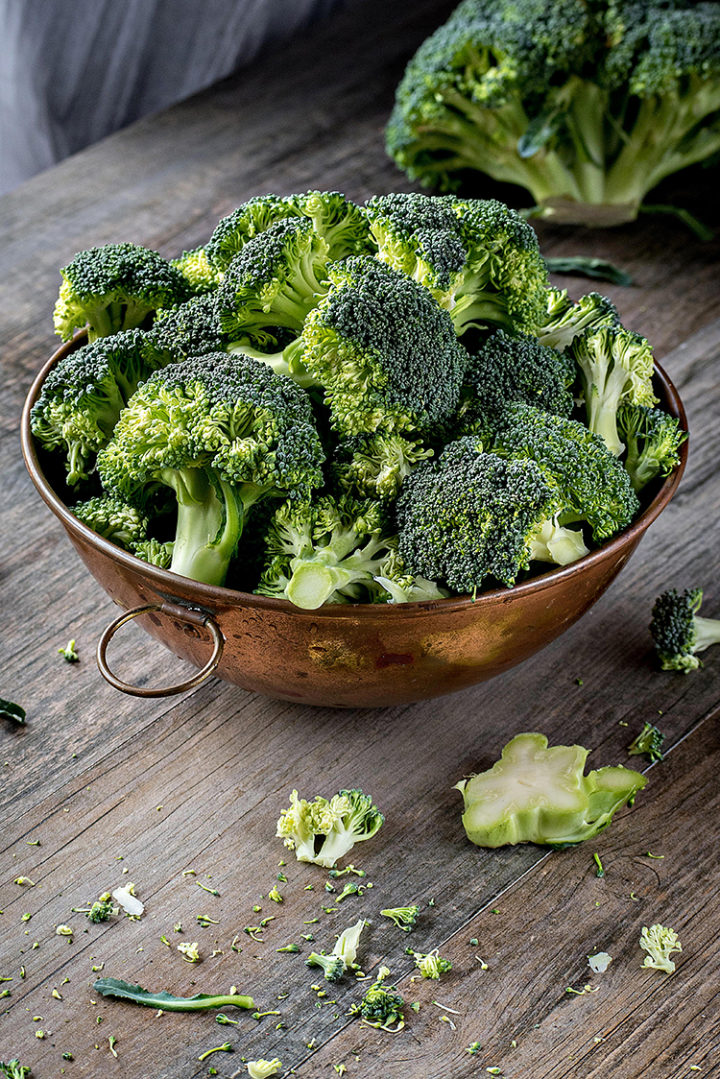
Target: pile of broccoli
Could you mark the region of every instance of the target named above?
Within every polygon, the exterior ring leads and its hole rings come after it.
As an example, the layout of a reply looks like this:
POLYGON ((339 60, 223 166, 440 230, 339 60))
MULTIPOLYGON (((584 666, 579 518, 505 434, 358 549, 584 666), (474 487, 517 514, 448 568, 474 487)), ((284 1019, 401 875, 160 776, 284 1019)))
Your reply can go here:
POLYGON ((423 184, 450 191, 477 172, 526 189, 535 201, 537 213, 557 221, 594 226, 614 225, 634 220, 647 193, 669 174, 716 155, 720 149, 720 5, 696 0, 518 0, 463 0, 444 24, 424 42, 407 66, 386 131, 388 151, 402 170, 423 184))
POLYGON ((574 302, 550 285, 535 233, 520 215, 497 201, 389 193, 357 206, 338 192, 316 192, 255 197, 221 220, 206 244, 171 261, 134 244, 115 244, 80 252, 65 269, 55 316, 56 331, 66 340, 83 327, 88 337, 54 366, 32 411, 32 430, 77 517, 95 532, 148 562, 200 582, 257 592, 310 610, 329 604, 429 601, 513 583, 546 566, 568 564, 631 524, 647 486, 676 467, 684 435, 674 418, 658 408, 653 389, 653 356, 647 341, 622 327, 612 302, 594 292, 574 302))

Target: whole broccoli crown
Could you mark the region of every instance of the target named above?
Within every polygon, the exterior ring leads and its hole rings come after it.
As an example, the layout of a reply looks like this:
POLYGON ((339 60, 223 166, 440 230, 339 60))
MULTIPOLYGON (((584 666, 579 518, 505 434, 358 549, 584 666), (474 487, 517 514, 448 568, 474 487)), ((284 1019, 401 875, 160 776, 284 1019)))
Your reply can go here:
POLYGON ((103 483, 107 489, 132 492, 137 484, 145 483, 166 469, 208 467, 231 484, 249 483, 293 497, 308 497, 311 489, 323 482, 320 467, 324 456, 306 395, 288 378, 274 374, 266 364, 241 355, 211 354, 177 363, 153 374, 134 394, 120 418, 112 440, 97 463, 103 483))
POLYGON ((452 414, 457 403, 468 355, 457 339, 449 314, 439 306, 425 287, 372 257, 357 256, 329 266, 330 290, 306 319, 302 335, 306 345, 303 361, 309 372, 325 390, 335 429, 342 435, 416 429, 422 432, 452 414))
POLYGON ((68 339, 75 328, 83 327, 92 318, 95 307, 132 303, 138 309, 135 325, 149 312, 184 301, 190 294, 189 285, 181 272, 155 251, 127 242, 94 247, 77 253, 68 265, 61 269, 63 280, 54 315, 57 332, 68 339))
POLYGON ((135 507, 116 497, 105 495, 95 497, 71 507, 71 511, 75 517, 95 532, 114 543, 128 549, 133 548, 135 544, 147 540, 148 518, 135 507))
POLYGON ((214 293, 194 297, 176 307, 159 312, 151 330, 147 331, 148 339, 162 351, 174 356, 175 361, 212 352, 220 352, 224 350, 225 340, 220 330, 214 293))
POLYGON ((563 520, 585 520, 591 527, 596 540, 606 539, 628 525, 639 510, 639 502, 623 464, 608 449, 601 437, 593 433, 581 423, 525 404, 516 404, 508 407, 491 447, 493 452, 513 460, 529 460, 535 463, 556 493, 557 504, 563 520))
POLYGON ((416 193, 395 193, 371 198, 365 205, 372 234, 379 247, 379 258, 434 289, 444 290, 449 288, 455 276, 465 266, 466 250, 459 234, 458 222, 448 199, 443 197, 431 197, 416 193))
POLYGON ((180 271, 187 282, 192 295, 200 295, 215 291, 223 276, 209 263, 206 250, 203 246, 188 251, 184 251, 181 256, 170 260, 170 265, 180 271))
POLYGON ((510 586, 529 564, 529 541, 535 526, 555 511, 556 493, 536 462, 527 459, 505 460, 493 453, 484 453, 476 438, 466 437, 448 445, 436 461, 420 464, 405 480, 397 504, 399 553, 411 573, 444 582, 457 593, 472 592, 481 586, 487 576, 510 586))
POLYGON ((569 417, 574 406, 573 395, 566 389, 567 369, 558 353, 538 342, 537 338, 524 334, 512 336, 498 329, 484 343, 478 353, 471 357, 464 388, 467 392, 467 406, 482 431, 492 432, 500 421, 506 408, 515 403, 529 404, 560 416, 569 417))
POLYGON ((671 589, 658 596, 653 606, 650 630, 657 655, 663 669, 671 669, 686 670, 696 668, 701 664, 693 654, 697 636, 695 617, 701 606, 703 597, 703 589, 695 588, 678 593, 675 589, 671 589))
POLYGON ((281 220, 300 217, 309 219, 315 232, 326 240, 331 258, 335 259, 373 249, 368 223, 361 209, 339 192, 310 191, 303 194, 295 194, 283 197, 270 194, 253 198, 219 221, 205 249, 209 262, 219 271, 227 270, 232 260, 249 241, 281 220))

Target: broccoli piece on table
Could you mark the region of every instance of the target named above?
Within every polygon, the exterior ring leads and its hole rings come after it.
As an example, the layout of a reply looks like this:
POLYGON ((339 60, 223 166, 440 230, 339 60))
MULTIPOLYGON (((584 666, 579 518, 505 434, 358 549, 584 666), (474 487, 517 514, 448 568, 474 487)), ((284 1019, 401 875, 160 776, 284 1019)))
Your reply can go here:
POLYGON ((174 364, 154 373, 135 393, 119 419, 112 438, 98 458, 98 470, 105 490, 139 506, 160 486, 173 491, 178 507, 171 571, 207 584, 222 585, 238 545, 245 520, 252 506, 263 498, 308 498, 313 487, 321 485, 323 453, 306 396, 291 381, 274 374, 266 365, 245 357, 211 354, 174 364))
MULTIPOLYGON (((560 290, 550 287, 546 293, 544 314, 534 327, 532 332, 542 344, 561 352, 567 349, 575 338, 582 333, 599 329, 605 326, 615 326, 620 323, 616 307, 609 299, 596 292, 592 292, 582 296, 575 304, 570 300, 566 290, 560 290)), ((570 382, 574 381, 575 371, 573 362, 570 382)))
POLYGON ((333 426, 340 436, 417 431, 421 435, 452 414, 456 406, 468 356, 455 334, 449 313, 438 305, 425 287, 398 271, 371 257, 358 256, 328 266, 329 290, 305 320, 302 336, 304 343, 303 363, 311 376, 324 390, 333 426))
POLYGON ((88 478, 94 466, 96 453, 107 444, 123 409, 141 381, 170 361, 171 356, 155 346, 141 330, 129 330, 88 344, 63 357, 49 372, 31 414, 31 427, 34 437, 49 451, 60 451, 66 456, 67 484, 73 486, 88 478))
POLYGON ((279 1058, 274 1058, 270 1061, 261 1058, 254 1061, 247 1061, 246 1066, 249 1079, 267 1079, 278 1074, 282 1070, 283 1066, 279 1058))
POLYGON ((650 407, 657 403, 652 386, 654 367, 652 350, 646 339, 618 325, 587 331, 572 342, 571 348, 578 367, 589 429, 602 437, 612 453, 619 457, 624 448, 618 433, 617 419, 620 406, 625 403, 650 407))
POLYGON ((423 978, 438 980, 442 974, 452 970, 452 962, 441 957, 437 948, 428 953, 417 952, 412 949, 408 948, 405 953, 412 956, 415 962, 415 966, 420 972, 423 978))
POLYGON ((617 418, 618 435, 626 445, 627 452, 624 463, 635 491, 639 491, 659 475, 664 477, 669 475, 680 462, 680 447, 689 436, 680 428, 678 419, 659 409, 637 404, 624 404, 618 409, 617 418))
POLYGON ((311 952, 306 960, 306 965, 311 967, 316 966, 323 968, 325 981, 334 982, 339 981, 345 970, 345 964, 341 956, 334 954, 327 955, 315 952, 311 952))
POLYGON ((366 991, 360 1003, 353 1004, 350 1010, 351 1014, 359 1015, 364 1024, 392 1033, 398 1032, 404 1028, 404 999, 397 991, 396 987, 385 984, 390 972, 387 967, 381 966, 376 980, 366 991))
POLYGON ((4 1079, 26 1079, 31 1076, 31 1071, 30 1067, 21 1065, 18 1059, 15 1058, 6 1062, 0 1061, 0 1076, 4 1079))
POLYGON ((696 654, 715 644, 720 643, 720 619, 710 619, 697 615, 703 600, 703 589, 695 588, 679 593, 673 588, 659 595, 653 607, 650 628, 656 653, 663 670, 675 670, 687 673, 703 665, 696 654))
POLYGON ((116 496, 104 495, 95 497, 71 507, 71 511, 75 517, 92 530, 111 542, 129 550, 134 550, 136 544, 147 542, 148 518, 135 506, 130 504, 116 496))
POLYGON ((645 957, 642 964, 642 968, 651 968, 671 973, 675 970, 676 964, 669 956, 674 952, 681 952, 682 948, 678 935, 673 929, 656 923, 648 927, 642 926, 640 941, 640 947, 648 953, 645 957))
POLYGON ((311 862, 331 869, 338 860, 346 855, 356 843, 369 839, 378 831, 384 821, 384 817, 373 803, 371 798, 358 789, 340 791, 329 800, 318 796, 311 802, 299 798, 297 790, 291 791, 289 807, 283 810, 277 824, 276 835, 284 840, 285 846, 295 851, 298 861, 311 862))
POLYGON ((361 933, 368 923, 365 919, 359 919, 355 924, 345 929, 339 936, 333 948, 333 955, 340 957, 344 965, 344 970, 359 969, 356 959, 361 933))
POLYGON ((663 760, 662 746, 666 736, 655 726, 646 721, 642 730, 633 740, 627 748, 628 755, 646 755, 651 762, 658 762, 663 760))
POLYGON ((77 253, 69 264, 61 270, 63 280, 54 312, 55 332, 64 340, 70 340, 75 330, 87 328, 89 341, 140 326, 150 314, 160 308, 173 306, 187 299, 191 290, 182 273, 156 252, 131 243, 117 243, 93 248, 77 253))
POLYGON ((637 792, 645 787, 647 779, 639 773, 621 766, 600 768, 583 775, 588 751, 579 745, 548 747, 548 739, 540 733, 524 733, 516 736, 503 748, 501 758, 488 770, 456 784, 464 799, 463 824, 468 837, 476 846, 491 847, 530 842, 557 847, 573 845, 595 836, 609 825, 615 812, 624 805, 631 804, 637 792))
POLYGON ((248 242, 232 261, 216 294, 217 313, 221 332, 233 343, 230 347, 241 348, 245 345, 267 352, 273 352, 301 334, 307 314, 327 291, 329 252, 327 242, 314 231, 311 221, 302 217, 279 221, 248 242))
POLYGON ((391 920, 396 926, 404 932, 410 932, 416 925, 419 915, 419 907, 415 904, 402 907, 394 908, 387 908, 380 911, 381 915, 391 920))
POLYGON ((315 609, 327 603, 345 603, 365 599, 386 553, 388 542, 383 533, 384 517, 381 505, 371 502, 357 502, 349 496, 324 496, 312 502, 288 502, 278 508, 269 526, 266 539, 268 561, 255 591, 263 595, 288 599, 297 606, 306 609, 315 609))

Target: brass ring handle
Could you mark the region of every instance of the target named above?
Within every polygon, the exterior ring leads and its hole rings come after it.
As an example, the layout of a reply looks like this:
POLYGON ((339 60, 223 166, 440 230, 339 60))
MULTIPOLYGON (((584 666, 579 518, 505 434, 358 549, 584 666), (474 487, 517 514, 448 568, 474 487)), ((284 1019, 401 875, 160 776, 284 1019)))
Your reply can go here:
POLYGON ((222 656, 224 644, 224 638, 213 617, 205 612, 167 604, 149 604, 126 611, 106 627, 98 642, 96 657, 99 670, 107 682, 115 688, 130 695, 148 698, 169 696, 181 693, 197 686, 209 677, 217 667, 222 656), (118 678, 109 668, 106 657, 107 648, 112 638, 120 627, 138 616, 152 611, 158 611, 208 629, 214 641, 213 651, 209 660, 195 675, 183 682, 173 686, 154 689, 134 686, 118 678))

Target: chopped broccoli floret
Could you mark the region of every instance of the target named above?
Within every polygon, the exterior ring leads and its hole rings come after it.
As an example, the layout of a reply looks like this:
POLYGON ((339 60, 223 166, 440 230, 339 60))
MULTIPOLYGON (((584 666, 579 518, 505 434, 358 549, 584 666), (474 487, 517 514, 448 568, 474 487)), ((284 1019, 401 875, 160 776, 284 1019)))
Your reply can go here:
POLYGON ((441 957, 437 948, 428 953, 421 953, 408 948, 405 952, 412 956, 415 962, 416 968, 420 971, 423 978, 438 980, 442 974, 452 970, 452 962, 441 957))
POLYGON ((359 969, 356 959, 360 936, 363 930, 368 923, 365 919, 359 919, 354 925, 347 928, 340 934, 333 948, 333 954, 341 958, 343 962, 345 970, 354 969, 359 969))
POLYGON ((616 810, 632 802, 637 792, 645 787, 647 780, 639 773, 621 766, 605 767, 583 774, 588 751, 579 745, 548 747, 548 738, 535 732, 516 735, 503 749, 501 759, 488 770, 456 784, 464 799, 463 824, 468 837, 476 846, 491 847, 530 842, 557 847, 573 845, 595 836, 609 825, 616 810))
POLYGON ((249 1079, 267 1079, 278 1074, 282 1070, 283 1066, 279 1058, 275 1058, 268 1060, 260 1058, 254 1061, 247 1061, 246 1066, 249 1079))
POLYGON ((625 444, 627 449, 625 464, 635 491, 639 491, 659 475, 667 477, 680 462, 680 447, 687 438, 687 433, 680 428, 678 419, 659 409, 637 404, 620 405, 617 416, 618 434, 625 444))
MULTIPOLYGON (((582 333, 599 329, 605 326, 616 326, 619 321, 617 310, 613 302, 595 291, 587 294, 574 303, 568 298, 567 291, 550 288, 546 291, 545 312, 532 331, 541 343, 561 352, 568 348, 574 339, 582 333)), ((574 381, 574 368, 571 381, 574 381)))
POLYGON ((264 498, 308 498, 311 489, 322 482, 320 467, 323 455, 307 399, 291 380, 275 375, 266 365, 244 357, 211 354, 166 367, 155 373, 136 391, 119 419, 112 439, 98 458, 98 468, 105 490, 138 505, 159 485, 172 489, 177 500, 177 519, 171 567, 174 572, 210 584, 222 584, 237 548, 246 516, 253 504, 264 498))
POLYGON ((0 1061, 0 1075, 6 1079, 26 1079, 31 1076, 31 1068, 20 1064, 19 1060, 16 1058, 6 1062, 0 1061))
POLYGON ((55 331, 64 340, 69 340, 75 331, 87 327, 89 341, 140 326, 150 314, 160 308, 172 306, 187 299, 191 290, 182 273, 156 252, 131 243, 118 243, 93 248, 77 253, 69 264, 61 270, 63 279, 54 313, 55 331))
POLYGON ((100 923, 109 919, 112 915, 117 913, 117 909, 113 904, 110 897, 106 898, 103 896, 92 904, 86 914, 87 919, 94 923, 100 923))
POLYGON ((278 508, 270 524, 266 539, 267 563, 256 590, 259 594, 288 599, 297 606, 306 609, 315 609, 327 603, 344 603, 370 598, 374 575, 379 571, 389 543, 383 534, 384 516, 379 503, 356 501, 347 495, 337 499, 326 495, 311 503, 290 501, 278 508))
POLYGON ((322 968, 324 973, 324 979, 330 982, 336 982, 341 978, 345 970, 345 964, 342 957, 334 953, 329 955, 315 952, 311 952, 305 962, 307 966, 317 966, 322 968))
POLYGON ((373 258, 360 255, 328 266, 329 292, 307 316, 302 335, 305 346, 303 362, 311 376, 323 388, 335 430, 342 436, 376 433, 424 432, 450 416, 456 407, 467 362, 467 353, 456 337, 450 315, 435 302, 427 289, 402 273, 373 258))
POLYGON ((720 619, 703 618, 697 614, 702 604, 703 592, 699 587, 679 593, 673 588, 659 595, 653 607, 650 629, 657 655, 663 670, 677 670, 685 673, 703 666, 696 654, 715 644, 720 642, 720 619))
POLYGON ((358 789, 340 791, 330 800, 318 796, 311 802, 298 798, 297 790, 291 791, 289 808, 283 810, 277 824, 276 835, 284 839, 285 846, 295 851, 298 861, 312 862, 330 869, 348 853, 356 843, 370 838, 379 830, 385 818, 372 803, 372 799, 358 789))
POLYGON ((640 941, 640 947, 648 953, 645 957, 642 966, 644 968, 651 968, 671 973, 675 970, 676 964, 669 956, 674 952, 681 952, 682 948, 678 935, 673 929, 656 923, 648 927, 642 927, 640 941))
POLYGON ((382 593, 377 597, 378 601, 384 601, 395 604, 400 603, 433 601, 448 597, 450 592, 435 582, 419 576, 414 576, 408 572, 400 556, 395 541, 390 546, 387 554, 381 562, 378 573, 374 577, 375 583, 381 587, 386 596, 382 593))
POLYGON ((642 730, 630 744, 627 749, 628 755, 646 755, 653 762, 663 761, 663 754, 662 747, 666 736, 655 726, 646 721, 642 730))
POLYGON ((52 368, 44 382, 41 393, 32 410, 31 427, 34 437, 49 451, 59 450, 66 456, 67 482, 71 487, 87 479, 94 465, 97 452, 109 441, 120 414, 139 382, 170 361, 171 356, 156 348, 141 330, 130 330, 86 345, 64 357, 52 368))
POLYGON ((366 991, 360 1003, 351 1005, 351 1013, 361 1016, 362 1023, 392 1033, 398 1032, 404 1028, 404 999, 397 991, 396 987, 384 984, 390 973, 388 967, 382 966, 379 970, 377 979, 366 991))
POLYGON ((609 450, 619 457, 624 447, 617 430, 617 416, 620 406, 625 403, 652 407, 657 401, 652 388, 654 365, 652 350, 646 339, 618 325, 587 331, 572 341, 571 349, 578 366, 589 429, 603 438, 609 450))
POLYGON ((415 904, 402 907, 394 908, 387 908, 380 911, 381 916, 387 917, 400 929, 405 932, 410 932, 416 925, 419 915, 419 907, 415 904))
POLYGON ((599 0, 591 5, 583 0, 516 0, 463 0, 445 23, 423 43, 407 66, 386 131, 388 152, 412 179, 448 190, 478 171, 529 190, 541 215, 558 220, 600 226, 634 220, 646 193, 668 174, 715 154, 720 148, 720 133, 715 122, 720 102, 720 15, 716 4, 681 0, 599 0))

